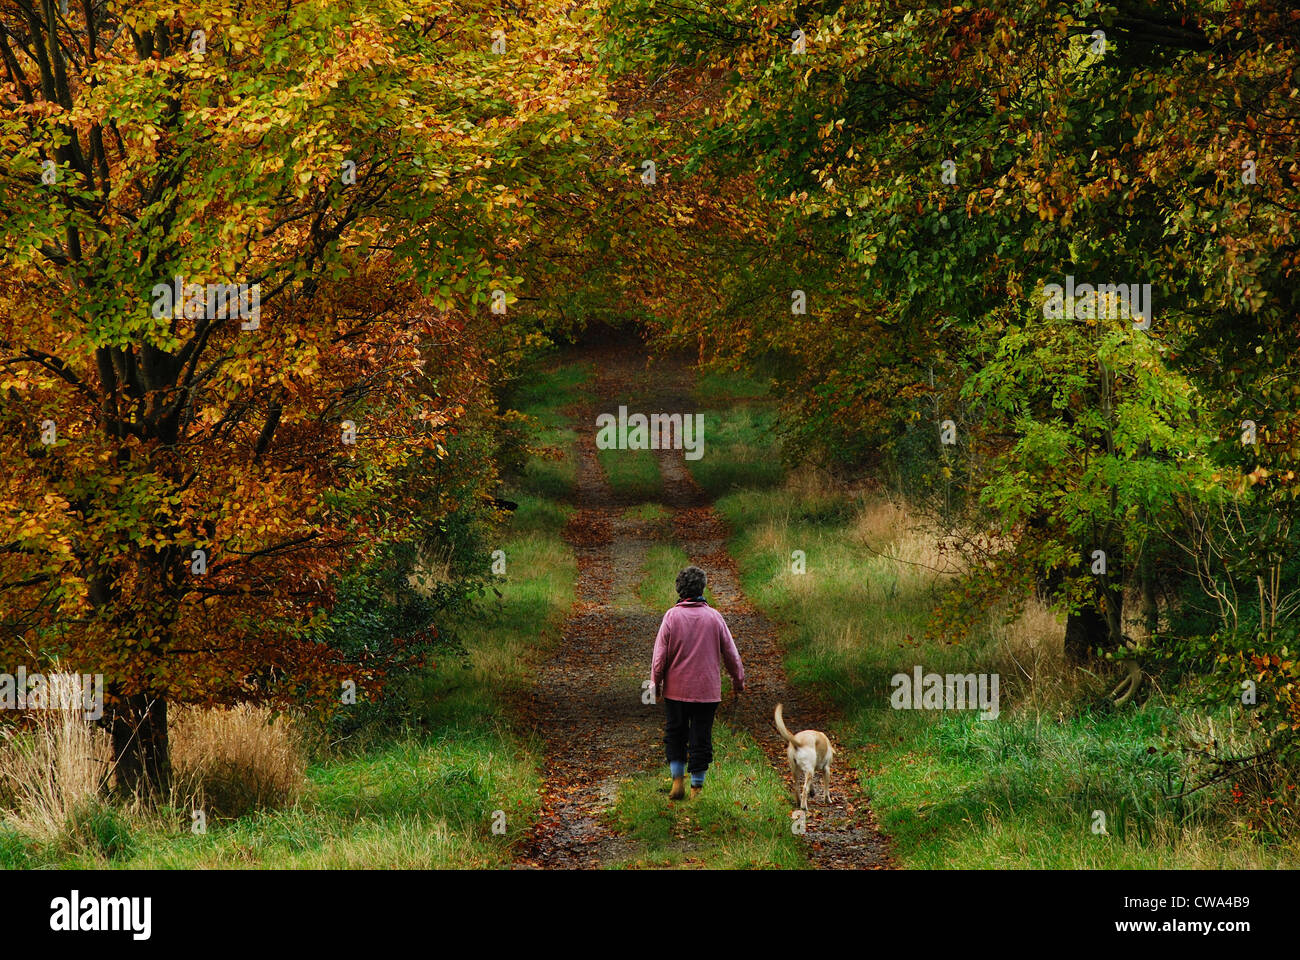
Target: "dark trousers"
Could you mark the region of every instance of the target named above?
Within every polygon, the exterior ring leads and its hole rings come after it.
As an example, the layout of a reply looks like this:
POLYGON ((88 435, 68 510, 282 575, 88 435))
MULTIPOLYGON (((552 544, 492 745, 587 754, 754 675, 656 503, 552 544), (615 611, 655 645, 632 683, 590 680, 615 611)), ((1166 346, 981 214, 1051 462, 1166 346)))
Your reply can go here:
POLYGON ((668 762, 688 761, 687 770, 692 773, 704 773, 712 760, 712 729, 715 713, 721 702, 710 702, 704 703, 680 701, 664 698, 666 720, 664 740, 668 762))

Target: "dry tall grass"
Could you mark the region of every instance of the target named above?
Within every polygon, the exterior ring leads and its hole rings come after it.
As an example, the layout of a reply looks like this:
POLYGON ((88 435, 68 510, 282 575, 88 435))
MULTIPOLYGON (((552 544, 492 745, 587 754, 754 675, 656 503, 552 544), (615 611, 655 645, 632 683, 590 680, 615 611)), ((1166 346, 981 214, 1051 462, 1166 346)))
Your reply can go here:
MULTIPOLYGON (((870 495, 858 502, 841 535, 808 528, 800 512, 843 500, 843 494, 829 478, 813 470, 792 474, 786 485, 787 504, 753 529, 753 544, 759 549, 787 557, 794 546, 808 551, 808 574, 781 576, 781 593, 799 605, 798 618, 809 636, 810 650, 829 662, 851 664, 864 645, 904 646, 928 623, 929 613, 961 576, 975 574, 981 558, 1006 547, 994 535, 970 530, 939 531, 932 520, 901 499, 870 495)), ((936 648, 929 656, 937 670, 943 659, 953 659, 1000 675, 1003 707, 1055 715, 1081 699, 1091 698, 1106 680, 1070 667, 1064 656, 1064 618, 1036 597, 1029 597, 1010 622, 997 608, 959 654, 936 648)))
POLYGON ((78 813, 93 805, 100 795, 111 771, 111 749, 108 735, 85 720, 78 712, 45 711, 33 713, 30 724, 0 728, 0 815, 8 826, 37 839, 51 840, 62 834, 78 813))
MULTIPOLYGON (((991 611, 987 626, 986 656, 1001 679, 1001 696, 1008 707, 1040 713, 1057 713, 1089 694, 1103 681, 1069 665, 1064 652, 1065 618, 1037 597, 1029 597, 1010 623, 997 610, 991 611)), ((969 549, 981 553, 1005 547, 992 535, 957 530, 951 538, 935 534, 932 524, 915 514, 905 502, 882 500, 863 503, 850 532, 851 540, 899 562, 911 577, 933 582, 970 571, 969 549)))
POLYGON ((936 533, 932 524, 915 514, 909 505, 902 501, 890 499, 868 500, 860 505, 849 532, 850 541, 877 556, 894 561, 915 575, 928 579, 956 575, 966 570, 966 562, 950 539, 936 533))
MULTIPOLYGON (((228 709, 173 708, 169 732, 174 777, 172 803, 204 810, 210 818, 235 818, 254 810, 290 805, 300 796, 305 782, 305 750, 295 726, 285 717, 272 718, 267 709, 244 705, 228 709)), ((113 769, 109 735, 84 719, 78 712, 33 712, 29 724, 0 728, 0 823, 34 838, 51 842, 72 832, 79 816, 104 799, 113 769)))
POLYGON ((236 818, 254 810, 281 807, 293 803, 301 794, 305 780, 306 759, 302 741, 291 720, 283 716, 273 717, 267 709, 246 704, 222 709, 177 708, 171 713, 171 740, 173 772, 176 791, 212 818, 236 818))
POLYGON ((1007 623, 995 613, 990 622, 990 633, 994 645, 992 652, 1001 681, 1003 698, 1014 709, 1026 709, 1039 714, 1060 714, 1081 699, 1095 696, 1108 681, 1071 666, 1066 658, 1064 648, 1065 625, 1064 616, 1036 597, 1030 597, 1016 618, 1007 623))

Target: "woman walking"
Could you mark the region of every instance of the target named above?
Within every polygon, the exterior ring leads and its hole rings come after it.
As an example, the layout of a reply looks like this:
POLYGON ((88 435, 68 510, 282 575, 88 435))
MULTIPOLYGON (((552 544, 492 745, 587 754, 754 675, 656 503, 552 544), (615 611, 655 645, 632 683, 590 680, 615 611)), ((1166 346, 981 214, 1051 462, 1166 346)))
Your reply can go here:
POLYGON ((657 695, 662 697, 665 708, 665 748, 672 777, 671 800, 684 798, 684 775, 690 771, 692 798, 700 794, 712 756, 712 724, 721 699, 721 664, 725 664, 736 694, 744 690, 744 669, 736 645, 722 616, 702 598, 708 578, 698 566, 688 566, 676 576, 677 603, 665 613, 654 645, 651 673, 657 695))

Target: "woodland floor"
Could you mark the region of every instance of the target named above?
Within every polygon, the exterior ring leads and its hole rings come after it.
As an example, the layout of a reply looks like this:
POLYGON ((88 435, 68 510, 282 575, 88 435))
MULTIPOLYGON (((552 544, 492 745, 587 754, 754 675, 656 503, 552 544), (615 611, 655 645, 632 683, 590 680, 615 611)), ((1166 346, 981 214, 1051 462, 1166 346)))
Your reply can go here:
MULTIPOLYGON (((647 770, 663 770, 663 803, 668 804, 668 773, 663 751, 663 706, 641 702, 661 613, 647 612, 635 594, 644 559, 663 523, 638 518, 631 510, 644 501, 613 490, 597 457, 594 436, 595 416, 624 404, 647 413, 692 410, 690 369, 680 362, 656 359, 648 369, 643 355, 605 346, 592 357, 597 373, 591 398, 570 413, 581 428, 575 512, 564 534, 576 552, 579 574, 575 603, 565 623, 558 652, 542 667, 530 696, 517 706, 526 728, 547 746, 541 812, 516 861, 517 868, 602 868, 634 858, 637 841, 617 833, 609 813, 623 781, 647 770)), ((727 551, 727 527, 689 474, 681 449, 655 452, 663 484, 658 503, 670 516, 672 541, 708 573, 715 605, 728 622, 746 667, 746 689, 738 700, 726 697, 717 719, 751 734, 786 781, 792 811, 798 806, 781 739, 773 725, 774 704, 783 702, 792 730, 814 728, 826 731, 838 751, 829 805, 818 779, 802 840, 811 867, 823 869, 891 868, 886 841, 876 826, 828 707, 787 683, 775 629, 741 592, 736 564, 727 551)), ((686 861, 690 862, 690 837, 681 838, 686 861)), ((715 748, 714 768, 727 762, 715 748)))

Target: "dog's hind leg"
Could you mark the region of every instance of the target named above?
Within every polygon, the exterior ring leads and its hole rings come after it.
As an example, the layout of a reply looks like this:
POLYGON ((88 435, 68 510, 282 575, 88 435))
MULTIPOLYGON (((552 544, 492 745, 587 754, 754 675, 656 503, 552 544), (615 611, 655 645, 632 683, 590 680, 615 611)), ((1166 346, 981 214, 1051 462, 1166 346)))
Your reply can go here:
POLYGON ((831 792, 831 769, 829 761, 824 769, 824 774, 826 791, 826 795, 825 799, 827 803, 830 803, 832 799, 831 792))
POLYGON ((801 809, 808 810, 808 798, 812 779, 815 774, 815 770, 809 769, 805 773, 801 796, 801 809))

